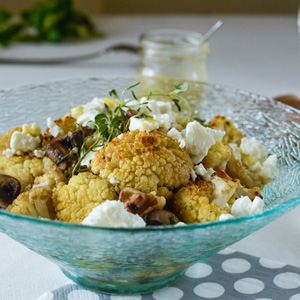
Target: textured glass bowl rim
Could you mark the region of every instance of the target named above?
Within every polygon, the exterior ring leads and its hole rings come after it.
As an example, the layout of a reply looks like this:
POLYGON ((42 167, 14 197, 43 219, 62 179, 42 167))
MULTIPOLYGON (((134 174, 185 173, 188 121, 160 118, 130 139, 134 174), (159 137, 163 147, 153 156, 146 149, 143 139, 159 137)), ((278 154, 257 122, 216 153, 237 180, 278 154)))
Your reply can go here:
MULTIPOLYGON (((70 223, 54 220, 33 217, 9 212, 3 209, 0 209, 0 216, 2 215, 12 219, 31 222, 33 224, 38 224, 64 228, 72 228, 80 230, 88 230, 110 232, 110 231, 125 232, 137 232, 160 231, 189 230, 193 230, 218 226, 221 226, 225 224, 239 223, 265 217, 295 206, 300 204, 300 196, 292 197, 288 203, 279 205, 272 209, 265 210, 261 213, 237 217, 228 220, 208 222, 203 223, 187 224, 180 226, 173 225, 163 226, 152 226, 133 228, 115 228, 111 227, 91 226, 87 225, 70 223)), ((1 93, 16 90, 22 88, 32 88, 39 86, 50 84, 54 84, 57 82, 69 82, 76 79, 91 80, 96 79, 101 81, 101 77, 80 77, 76 78, 72 78, 60 80, 53 80, 30 84, 26 84, 11 88, 0 90, 1 93)), ((206 83, 197 81, 186 81, 192 84, 198 84, 208 86, 211 88, 221 88, 224 90, 230 90, 233 92, 251 96, 262 97, 275 103, 275 101, 267 97, 251 92, 221 84, 206 83)), ((281 103, 279 104, 300 114, 300 110, 281 103)), ((110 79, 112 80, 123 79, 133 80, 135 77, 115 77, 110 79)), ((155 78, 158 80, 169 80, 166 78, 155 78)))

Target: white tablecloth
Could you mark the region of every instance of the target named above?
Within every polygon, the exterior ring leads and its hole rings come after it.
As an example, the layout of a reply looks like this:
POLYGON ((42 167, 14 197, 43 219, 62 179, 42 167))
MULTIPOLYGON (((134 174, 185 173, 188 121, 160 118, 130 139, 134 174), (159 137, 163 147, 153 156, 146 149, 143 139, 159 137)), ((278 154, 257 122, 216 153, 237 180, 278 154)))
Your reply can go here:
MULTIPOLYGON (((177 28, 204 32, 221 17, 225 21, 224 25, 211 41, 211 53, 208 64, 209 80, 211 82, 233 86, 272 97, 284 93, 300 93, 300 41, 297 31, 296 16, 273 16, 187 15, 171 16, 161 15, 159 16, 109 16, 96 19, 100 29, 107 33, 107 38, 99 43, 100 47, 120 42, 137 43, 140 33, 149 29, 162 28, 177 28)), ((34 300, 46 291, 53 289, 69 281, 55 265, 4 235, 0 233, 0 300, 34 300)), ((87 76, 110 77, 135 75, 138 58, 129 54, 118 54, 117 56, 65 65, 0 65, 0 89, 14 87, 22 84, 75 77, 87 76)), ((295 265, 300 266, 300 226, 300 207, 280 219, 234 245, 233 248, 251 254, 295 265)))

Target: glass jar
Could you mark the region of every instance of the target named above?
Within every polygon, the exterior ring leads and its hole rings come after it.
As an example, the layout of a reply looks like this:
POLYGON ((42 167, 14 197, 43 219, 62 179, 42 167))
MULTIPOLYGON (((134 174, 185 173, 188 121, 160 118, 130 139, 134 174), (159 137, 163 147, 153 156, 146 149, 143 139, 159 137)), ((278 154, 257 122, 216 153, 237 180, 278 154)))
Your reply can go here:
POLYGON ((206 82, 208 77, 206 63, 207 58, 210 52, 208 42, 202 43, 202 35, 196 32, 172 29, 160 29, 158 30, 151 30, 141 35, 140 42, 140 62, 138 68, 138 74, 142 77, 164 77, 176 79, 199 81, 206 82))

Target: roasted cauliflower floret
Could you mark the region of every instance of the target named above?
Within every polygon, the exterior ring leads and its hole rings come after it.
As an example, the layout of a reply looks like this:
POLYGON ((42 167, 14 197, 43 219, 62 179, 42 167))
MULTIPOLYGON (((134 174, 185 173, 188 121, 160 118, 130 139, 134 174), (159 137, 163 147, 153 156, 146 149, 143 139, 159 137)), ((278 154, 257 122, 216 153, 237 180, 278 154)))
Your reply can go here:
POLYGON ((0 137, 0 154, 2 154, 3 150, 10 148, 10 142, 12 134, 16 131, 22 131, 22 129, 21 127, 18 127, 14 128, 9 131, 8 131, 1 136, 0 137))
POLYGON ((220 130, 225 132, 225 134, 222 140, 223 143, 235 143, 239 145, 240 145, 241 141, 241 139, 245 136, 240 132, 239 132, 235 126, 232 121, 223 116, 216 116, 215 118, 209 121, 209 124, 212 124, 211 128, 220 130))
MULTIPOLYGON (((70 115, 67 115, 62 118, 60 118, 54 121, 62 130, 62 133, 58 134, 55 138, 57 138, 61 137, 67 134, 76 130, 76 119, 74 118, 70 115)), ((47 128, 43 136, 43 145, 45 145, 54 139, 53 135, 50 133, 50 129, 48 128, 47 128)))
POLYGON ((30 216, 35 217, 39 217, 51 219, 55 219, 55 214, 52 202, 52 189, 46 185, 42 187, 37 187, 30 190, 21 194, 14 200, 12 204, 8 206, 7 210, 11 212, 30 216))
POLYGON ((86 216, 91 212, 93 208, 99 205, 106 200, 114 200, 118 199, 113 186, 111 186, 107 180, 102 179, 95 175, 89 172, 83 172, 76 175, 71 178, 68 184, 60 183, 58 185, 54 190, 53 202, 58 220, 73 223, 81 223, 86 216))
POLYGON ((6 174, 15 178, 18 179, 21 184, 21 192, 30 189, 33 183, 35 178, 43 175, 43 160, 35 157, 30 157, 29 155, 21 156, 17 156, 7 157, 6 155, 0 154, 0 170, 6 174))
POLYGON ((245 165, 238 159, 233 155, 232 155, 229 160, 226 167, 226 173, 232 178, 236 180, 238 179, 241 184, 245 187, 249 189, 250 188, 257 187, 261 189, 262 189, 264 185, 262 181, 257 174, 254 173, 247 169, 245 165))
POLYGON ((44 156, 43 161, 43 171, 45 173, 41 176, 36 177, 34 181, 34 185, 37 185, 42 183, 46 183, 52 188, 54 188, 58 183, 62 182, 66 183, 67 181, 66 175, 60 170, 50 158, 44 156))
POLYGON ((224 170, 226 167, 227 162, 232 154, 232 150, 231 150, 230 146, 227 145, 218 140, 214 145, 210 147, 208 153, 205 157, 202 162, 203 165, 206 169, 219 167, 224 170))
POLYGON ((220 207, 215 203, 211 203, 210 199, 214 189, 214 184, 211 182, 198 181, 197 183, 190 181, 188 185, 180 188, 172 200, 170 200, 171 209, 176 215, 180 220, 186 223, 194 223, 215 221, 218 220, 220 215, 225 213, 229 213, 229 208, 225 207, 220 207))
POLYGON ((119 181, 120 188, 131 187, 145 193, 148 193, 153 191, 157 192, 159 187, 165 187, 171 190, 175 188, 188 183, 190 177, 190 173, 193 163, 188 153, 183 149, 179 148, 179 142, 160 130, 155 130, 148 133, 137 131, 125 132, 121 138, 116 138, 105 147, 97 151, 91 163, 92 172, 99 175, 104 179, 113 179, 119 181))
POLYGON ((27 155, 23 156, 17 156, 7 157, 0 153, 0 170, 6 174, 18 179, 21 184, 21 192, 28 190, 32 187, 33 184, 39 184, 47 181, 50 187, 54 187, 58 182, 66 182, 66 177, 61 170, 59 170, 53 162, 47 157, 41 159, 27 155))

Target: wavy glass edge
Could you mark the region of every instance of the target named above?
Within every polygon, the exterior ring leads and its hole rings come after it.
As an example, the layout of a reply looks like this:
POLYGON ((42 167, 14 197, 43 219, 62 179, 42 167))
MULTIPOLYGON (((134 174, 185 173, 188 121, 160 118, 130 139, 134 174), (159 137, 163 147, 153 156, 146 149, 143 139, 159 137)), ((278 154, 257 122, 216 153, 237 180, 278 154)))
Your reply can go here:
MULTIPOLYGON (((260 214, 247 215, 228 220, 208 222, 203 223, 187 224, 180 226, 171 225, 167 226, 151 226, 140 228, 117 228, 94 226, 88 226, 86 225, 69 223, 55 220, 37 218, 29 216, 13 213, 0 209, 0 217, 3 216, 14 219, 18 219, 33 223, 47 224, 51 226, 57 226, 88 230, 111 231, 139 232, 154 231, 184 230, 205 228, 224 225, 224 224, 237 223, 253 219, 257 219, 280 212, 284 212, 286 210, 290 210, 300 204, 300 195, 295 195, 297 196, 289 198, 288 202, 284 204, 277 204, 274 208, 266 209, 260 214)), ((293 112, 300 115, 300 110, 274 100, 274 99, 259 94, 222 84, 208 83, 196 81, 171 79, 165 78, 153 77, 148 80, 171 82, 180 82, 185 81, 203 88, 207 87, 219 90, 234 92, 245 96, 258 98, 255 101, 266 101, 279 108, 287 111, 288 112, 293 112)), ((114 81, 121 80, 130 80, 134 82, 142 81, 135 77, 117 77, 109 78, 89 76, 57 80, 49 80, 36 83, 30 83, 4 89, 0 89, 0 101, 3 95, 17 90, 26 89, 30 90, 39 87, 51 84, 58 84, 69 83, 78 81, 109 80, 114 81)), ((300 129, 300 124, 297 125, 300 129)))
POLYGON ((277 212, 284 211, 294 207, 300 203, 300 196, 299 198, 295 198, 295 202, 291 202, 277 207, 269 210, 264 210, 263 213, 243 216, 232 219, 220 221, 207 222, 203 223, 187 224, 180 226, 173 225, 163 226, 150 226, 138 228, 117 228, 96 226, 92 226, 80 224, 69 223, 60 221, 37 218, 29 216, 13 213, 6 211, 7 210, 0 211, 0 215, 6 216, 13 219, 19 219, 30 222, 34 223, 35 222, 42 224, 46 224, 57 227, 57 226, 73 228, 80 229, 107 231, 117 231, 136 232, 143 231, 141 232, 162 230, 166 231, 171 230, 184 230, 205 228, 210 227, 219 226, 230 223, 239 223, 244 221, 248 221, 252 219, 257 219, 262 218, 266 216, 274 214, 277 212))

